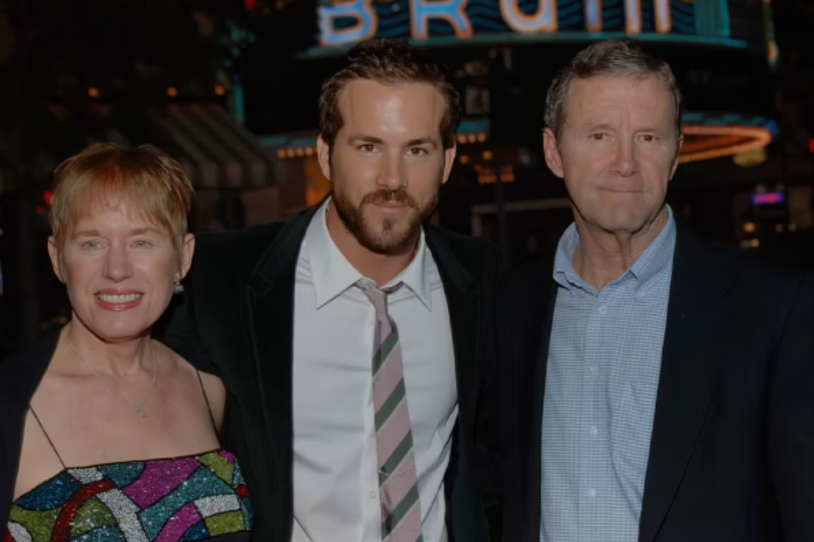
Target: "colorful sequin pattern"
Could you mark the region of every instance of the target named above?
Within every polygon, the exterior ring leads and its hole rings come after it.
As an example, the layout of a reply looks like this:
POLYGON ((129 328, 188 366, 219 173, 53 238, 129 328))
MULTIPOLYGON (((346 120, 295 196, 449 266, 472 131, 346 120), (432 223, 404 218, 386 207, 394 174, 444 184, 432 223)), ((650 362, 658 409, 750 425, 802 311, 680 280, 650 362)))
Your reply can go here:
POLYGON ((247 488, 234 455, 224 450, 177 459, 122 463, 85 468, 69 468, 18 499, 12 506, 4 542, 187 542, 205 540, 224 535, 251 531, 252 511, 247 488))

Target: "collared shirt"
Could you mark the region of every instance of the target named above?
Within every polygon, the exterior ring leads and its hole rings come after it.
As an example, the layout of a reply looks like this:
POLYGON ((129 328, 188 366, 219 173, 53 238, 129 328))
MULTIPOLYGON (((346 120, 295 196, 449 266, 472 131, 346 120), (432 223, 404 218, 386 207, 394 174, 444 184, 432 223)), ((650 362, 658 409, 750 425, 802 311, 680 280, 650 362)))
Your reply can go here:
POLYGON ((569 227, 560 240, 555 259, 554 278, 558 284, 547 369, 542 432, 541 542, 637 542, 660 369, 672 271, 676 232, 672 211, 668 208, 668 222, 638 260, 620 277, 598 291, 579 276, 571 263, 580 239, 574 224, 569 227))
MULTIPOLYGON (((365 278, 348 262, 331 239, 326 223, 327 202, 313 217, 301 248, 296 274, 293 383, 294 451, 294 542, 381 542, 381 517, 377 467, 376 440, 372 387, 372 364, 376 318, 374 306, 356 284, 365 278)), ((450 455, 452 433, 458 414, 453 345, 447 305, 440 274, 422 234, 416 256, 404 271, 383 288, 403 284, 388 296, 388 312, 397 325, 402 350, 408 407, 411 418, 424 540, 428 542, 446 541, 443 482, 450 455)))

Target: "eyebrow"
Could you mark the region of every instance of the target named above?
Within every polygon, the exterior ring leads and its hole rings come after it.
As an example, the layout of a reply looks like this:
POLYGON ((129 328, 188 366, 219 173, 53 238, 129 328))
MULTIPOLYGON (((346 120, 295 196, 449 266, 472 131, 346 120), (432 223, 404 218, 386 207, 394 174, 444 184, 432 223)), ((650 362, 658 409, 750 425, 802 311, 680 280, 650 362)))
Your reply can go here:
MULTIPOLYGON (((385 142, 381 138, 364 134, 356 134, 358 135, 353 135, 348 138, 348 142, 353 143, 358 143, 360 142, 372 144, 384 144, 385 142)), ((427 136, 412 139, 406 142, 405 146, 408 147, 424 145, 430 145, 434 147, 438 146, 438 139, 427 136)))
POLYGON ((425 137, 418 138, 408 141, 406 146, 411 146, 430 145, 437 148, 438 143, 436 139, 431 137, 425 137))
MULTIPOLYGON (((138 235, 151 234, 159 234, 162 232, 158 229, 153 227, 142 227, 131 230, 129 234, 131 236, 138 235)), ((83 230, 75 232, 72 236, 72 238, 90 237, 102 237, 101 233, 98 230, 92 229, 88 230, 83 230)))
POLYGON ((613 126, 607 123, 601 123, 597 124, 589 123, 585 123, 581 126, 586 130, 600 130, 598 129, 607 130, 614 130, 613 126))
POLYGON ((75 231, 71 238, 90 237, 97 237, 101 235, 98 230, 82 230, 76 232, 75 231))
MULTIPOLYGON (((586 124, 582 125, 584 129, 589 130, 605 130, 614 131, 615 129, 613 126, 607 123, 593 124, 586 124)), ((660 127, 654 125, 650 125, 636 130, 636 133, 647 132, 664 132, 664 129, 660 127)))
POLYGON ((143 228, 138 228, 131 230, 130 235, 158 234, 162 234, 163 232, 157 228, 153 227, 141 227, 143 228))
POLYGON ((352 143, 361 142, 375 144, 383 144, 384 142, 382 139, 377 137, 363 134, 357 134, 349 137, 347 142, 352 143))

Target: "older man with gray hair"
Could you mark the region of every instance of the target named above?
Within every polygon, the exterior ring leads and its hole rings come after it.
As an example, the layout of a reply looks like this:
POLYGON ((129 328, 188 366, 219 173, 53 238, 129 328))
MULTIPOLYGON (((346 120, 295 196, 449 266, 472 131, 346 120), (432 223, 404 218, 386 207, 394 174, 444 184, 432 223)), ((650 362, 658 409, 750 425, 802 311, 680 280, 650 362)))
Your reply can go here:
POLYGON ((681 95, 670 67, 627 39, 593 44, 573 58, 554 81, 548 93, 544 144, 547 164, 565 183, 572 202, 574 222, 561 237, 554 263, 538 262, 518 271, 509 283, 504 301, 501 358, 505 499, 504 538, 505 542, 814 542, 814 290, 809 276, 756 263, 729 248, 709 243, 678 226, 664 198, 678 166, 681 144, 681 95))

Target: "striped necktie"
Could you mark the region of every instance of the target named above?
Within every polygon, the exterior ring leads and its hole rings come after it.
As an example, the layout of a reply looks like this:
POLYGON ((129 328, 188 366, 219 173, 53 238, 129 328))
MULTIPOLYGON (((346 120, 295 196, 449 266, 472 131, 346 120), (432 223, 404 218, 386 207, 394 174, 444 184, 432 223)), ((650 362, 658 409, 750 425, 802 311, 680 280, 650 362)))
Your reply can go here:
POLYGON ((360 285, 376 310, 376 320, 373 365, 373 395, 382 522, 382 542, 423 542, 418 488, 410 420, 404 379, 402 354, 397 329, 387 312, 386 294, 394 290, 382 291, 364 281, 360 285))

